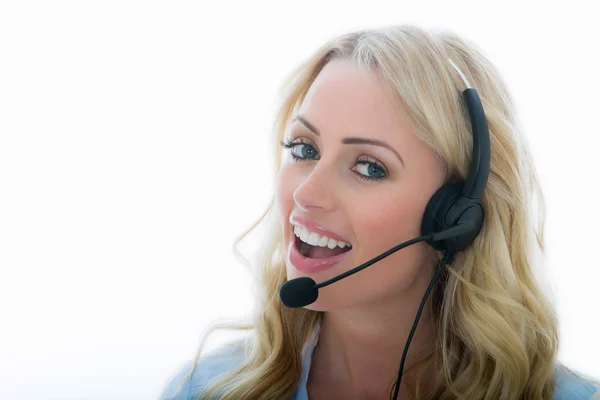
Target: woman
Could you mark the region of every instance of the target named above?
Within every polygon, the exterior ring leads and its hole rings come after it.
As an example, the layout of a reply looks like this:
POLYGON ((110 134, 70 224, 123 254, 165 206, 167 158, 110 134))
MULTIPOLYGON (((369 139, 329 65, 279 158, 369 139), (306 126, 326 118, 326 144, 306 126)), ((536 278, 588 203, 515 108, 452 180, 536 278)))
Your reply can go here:
POLYGON ((202 343, 194 362, 182 369, 163 392, 162 399, 310 399, 588 399, 600 392, 600 384, 574 374, 557 362, 558 324, 554 308, 536 280, 534 267, 543 249, 543 205, 534 170, 508 89, 496 69, 473 45, 449 32, 430 32, 408 25, 350 33, 331 40, 294 73, 285 87, 276 125, 276 195, 264 215, 243 237, 263 219, 269 228, 257 271, 258 295, 253 323, 225 327, 248 330, 253 334, 199 359, 202 343), (293 309, 281 303, 280 290, 286 281, 305 276, 321 283, 370 260, 400 243, 420 236, 428 202, 443 184, 465 181, 472 161, 474 133, 462 93, 470 84, 479 94, 489 129, 489 173, 481 202, 486 217, 471 245, 453 256, 424 304, 414 335, 409 335, 421 302, 444 252, 425 242, 415 243, 380 260, 376 264, 320 289, 315 302, 293 309), (401 381, 397 386, 401 357, 401 381))

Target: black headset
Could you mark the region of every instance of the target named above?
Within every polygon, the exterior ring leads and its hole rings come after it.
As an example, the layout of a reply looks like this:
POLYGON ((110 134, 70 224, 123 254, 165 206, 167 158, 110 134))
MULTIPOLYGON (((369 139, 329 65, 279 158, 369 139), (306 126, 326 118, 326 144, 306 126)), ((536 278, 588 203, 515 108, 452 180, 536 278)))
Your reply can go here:
POLYGON ((458 179, 439 188, 429 201, 424 212, 421 228, 422 234, 421 238, 428 237, 424 240, 435 249, 445 251, 434 276, 431 281, 424 295, 405 345, 392 399, 397 400, 406 355, 426 300, 430 292, 440 277, 445 266, 453 261, 454 255, 468 247, 478 235, 482 227, 485 213, 482 201, 483 192, 487 184, 490 167, 490 138, 486 115, 480 98, 477 91, 471 87, 467 79, 455 64, 449 60, 464 81, 467 87, 462 93, 465 100, 470 118, 473 136, 472 156, 470 165, 469 174, 466 181, 458 179), (438 232, 453 232, 452 236, 445 234, 442 239, 436 237, 438 232))
POLYGON ((466 182, 460 181, 446 184, 436 191, 428 203, 423 216, 421 230, 423 235, 437 232, 466 223, 472 223, 474 228, 461 234, 441 241, 426 240, 435 250, 445 250, 455 253, 463 250, 472 243, 479 233, 483 224, 484 216, 484 210, 481 199, 488 180, 490 165, 490 139, 487 121, 481 100, 476 90, 472 88, 467 80, 455 64, 450 60, 454 67, 464 80, 467 88, 463 93, 470 117, 473 135, 473 148, 469 174, 466 182))

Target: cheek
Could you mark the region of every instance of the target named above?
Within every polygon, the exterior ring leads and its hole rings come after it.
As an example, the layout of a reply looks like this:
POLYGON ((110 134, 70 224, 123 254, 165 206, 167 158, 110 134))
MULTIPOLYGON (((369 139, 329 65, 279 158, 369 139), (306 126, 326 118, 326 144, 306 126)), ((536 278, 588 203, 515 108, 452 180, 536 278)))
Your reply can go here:
MULTIPOLYGON (((420 236, 422 215, 425 206, 422 199, 406 196, 394 195, 380 196, 370 201, 364 199, 356 206, 352 224, 357 238, 357 265, 366 261, 406 241, 420 236)), ((427 271, 419 267, 426 261, 427 253, 427 244, 420 243, 411 245, 392 254, 378 262, 379 266, 363 273, 361 280, 369 282, 368 286, 374 289, 371 294, 378 293, 382 294, 405 289, 411 286, 419 274, 427 271)))
POLYGON ((387 243, 392 242, 397 244, 403 241, 411 239, 420 235, 423 205, 416 199, 411 198, 407 196, 377 196, 377 199, 368 200, 363 198, 360 205, 355 208, 356 212, 354 216, 355 223, 353 223, 354 228, 360 243, 387 243))

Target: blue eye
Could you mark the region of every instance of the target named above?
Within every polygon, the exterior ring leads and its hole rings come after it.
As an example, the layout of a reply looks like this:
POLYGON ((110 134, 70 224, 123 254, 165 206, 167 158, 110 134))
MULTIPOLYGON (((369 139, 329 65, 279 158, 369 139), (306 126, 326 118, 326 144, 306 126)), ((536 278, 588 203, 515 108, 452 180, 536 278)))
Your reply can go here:
MULTIPOLYGON (((382 179, 388 176, 385 171, 384 167, 379 163, 374 160, 365 159, 360 157, 356 160, 354 165, 366 166, 366 168, 363 168, 369 176, 370 179, 382 179)), ((364 177, 365 175, 360 174, 364 177)))
POLYGON ((295 142, 287 140, 281 141, 282 147, 293 150, 290 153, 293 159, 297 161, 305 160, 310 159, 314 159, 316 154, 316 150, 311 144, 306 142, 302 139, 298 140, 300 141, 295 142), (294 153, 294 151, 297 147, 301 147, 301 154, 300 156, 294 153))
MULTIPOLYGON (((363 157, 359 157, 354 162, 353 166, 367 166, 367 168, 361 168, 367 175, 354 171, 353 172, 361 179, 365 181, 376 181, 385 179, 388 175, 387 171, 382 164, 373 159, 363 157)), ((292 150, 290 153, 292 157, 295 161, 308 161, 316 159, 317 150, 310 144, 301 139, 296 142, 285 139, 280 142, 283 148, 292 150), (299 146, 301 155, 294 154, 294 151, 299 146)))
POLYGON ((316 155, 316 149, 308 143, 300 142, 298 143, 288 144, 292 150, 291 153, 292 157, 296 160, 303 159, 313 159, 316 155), (294 154, 294 150, 300 146, 300 152, 301 156, 294 154))

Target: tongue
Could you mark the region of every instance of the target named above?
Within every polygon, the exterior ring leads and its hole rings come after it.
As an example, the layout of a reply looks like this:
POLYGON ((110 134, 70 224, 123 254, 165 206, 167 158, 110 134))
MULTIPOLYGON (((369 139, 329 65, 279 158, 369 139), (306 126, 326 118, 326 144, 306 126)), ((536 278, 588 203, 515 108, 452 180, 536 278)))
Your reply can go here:
POLYGON ((309 246, 308 257, 313 258, 325 258, 329 257, 346 252, 349 248, 347 247, 341 248, 337 245, 333 250, 327 247, 309 246))

